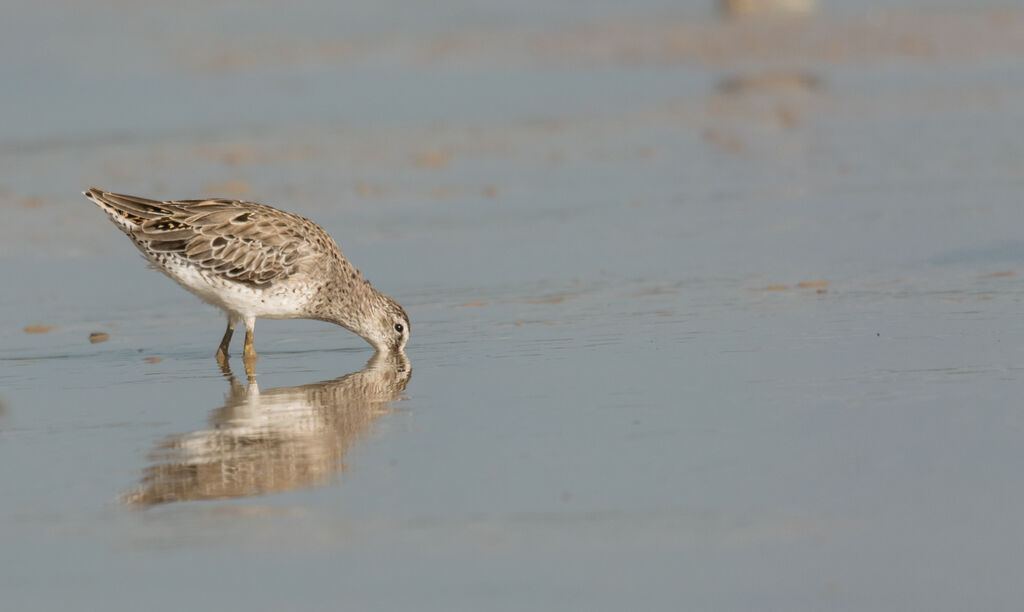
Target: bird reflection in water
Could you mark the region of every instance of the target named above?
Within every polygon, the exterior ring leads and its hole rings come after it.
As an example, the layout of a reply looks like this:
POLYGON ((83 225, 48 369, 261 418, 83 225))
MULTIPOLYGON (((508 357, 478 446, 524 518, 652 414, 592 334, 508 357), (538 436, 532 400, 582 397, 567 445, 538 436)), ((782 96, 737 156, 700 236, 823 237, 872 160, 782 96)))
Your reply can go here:
POLYGON ((223 366, 231 387, 226 403, 211 413, 211 428, 172 436, 165 440, 150 457, 154 463, 145 469, 140 485, 122 497, 127 504, 147 506, 180 501, 221 499, 260 495, 304 488, 327 482, 335 471, 343 468, 341 460, 355 441, 365 434, 373 420, 390 412, 389 404, 402 394, 411 376, 411 365, 404 353, 376 353, 362 370, 328 381, 298 386, 282 387, 261 391, 253 378, 246 387, 236 379, 227 365, 223 366))

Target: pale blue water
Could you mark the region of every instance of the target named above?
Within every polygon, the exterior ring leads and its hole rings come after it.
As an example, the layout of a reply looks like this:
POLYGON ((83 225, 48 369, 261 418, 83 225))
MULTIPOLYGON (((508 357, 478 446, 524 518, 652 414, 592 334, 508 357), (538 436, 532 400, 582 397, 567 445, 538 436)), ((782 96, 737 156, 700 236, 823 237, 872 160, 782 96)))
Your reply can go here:
MULTIPOLYGON (((722 78, 761 73, 752 59, 551 57, 525 42, 578 25, 712 20, 703 3, 447 3, 436 10, 397 2, 373 7, 229 2, 166 12, 122 5, 8 6, 0 74, 0 584, 4 609, 486 610, 1015 610, 1024 590, 1016 576, 1024 496, 1017 485, 1024 422, 1018 402, 1024 358, 1020 18, 992 23, 976 57, 808 58, 793 70, 817 77, 817 90, 789 83, 724 94, 722 78), (405 305, 412 319, 411 377, 396 399, 365 409, 366 393, 302 405, 297 389, 362 370, 372 352, 358 337, 319 321, 260 321, 257 383, 263 400, 240 403, 212 356, 223 330, 222 316, 146 267, 130 244, 79 192, 88 184, 155 197, 241 194, 305 214, 321 223, 373 283, 405 305), (180 457, 195 478, 177 491, 183 497, 248 482, 221 501, 182 501, 141 508, 123 502, 180 457), (242 449, 196 445, 254 426, 242 449), (47 334, 25 334, 26 325, 57 325, 47 334), (162 448, 168 441, 193 441, 189 450, 162 448)), ((832 2, 809 26, 826 34, 861 4, 832 2)))

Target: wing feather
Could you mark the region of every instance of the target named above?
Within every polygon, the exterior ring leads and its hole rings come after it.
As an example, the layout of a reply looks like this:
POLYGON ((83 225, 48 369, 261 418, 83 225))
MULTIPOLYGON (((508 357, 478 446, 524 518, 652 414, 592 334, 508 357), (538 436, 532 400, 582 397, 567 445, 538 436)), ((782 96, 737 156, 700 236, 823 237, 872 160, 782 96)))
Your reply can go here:
POLYGON ((298 272, 306 261, 324 254, 333 242, 322 228, 305 218, 257 203, 232 200, 186 200, 161 202, 90 188, 84 195, 106 211, 113 221, 121 227, 143 251, 174 254, 196 267, 227 279, 260 288, 266 288, 298 272))

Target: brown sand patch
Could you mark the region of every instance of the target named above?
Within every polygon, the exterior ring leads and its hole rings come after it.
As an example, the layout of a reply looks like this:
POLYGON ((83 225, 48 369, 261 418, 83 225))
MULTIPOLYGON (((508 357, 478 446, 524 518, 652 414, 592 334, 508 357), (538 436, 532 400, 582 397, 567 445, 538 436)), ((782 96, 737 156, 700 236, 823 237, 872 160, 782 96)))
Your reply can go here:
POLYGON ((57 325, 47 325, 37 324, 35 325, 29 325, 24 328, 24 332, 28 334, 44 334, 49 332, 55 329, 57 329, 57 325))
POLYGON ((744 146, 742 140, 736 135, 713 128, 706 128, 702 133, 702 137, 704 141, 730 153, 738 154, 743 151, 744 146))
POLYGON ((811 73, 783 71, 765 71, 755 73, 729 76, 722 79, 717 86, 719 93, 729 96, 736 96, 767 92, 814 92, 822 88, 821 78, 811 73))
POLYGON ((719 10, 722 15, 732 19, 788 15, 810 14, 815 12, 817 8, 817 0, 719 0, 719 10))
POLYGON ((795 128, 799 122, 798 116, 795 110, 787 106, 779 106, 776 110, 776 118, 780 126, 787 129, 795 128))
POLYGON ((449 162, 451 158, 451 153, 446 151, 438 150, 429 150, 417 153, 413 158, 413 163, 417 168, 437 169, 444 168, 449 162))

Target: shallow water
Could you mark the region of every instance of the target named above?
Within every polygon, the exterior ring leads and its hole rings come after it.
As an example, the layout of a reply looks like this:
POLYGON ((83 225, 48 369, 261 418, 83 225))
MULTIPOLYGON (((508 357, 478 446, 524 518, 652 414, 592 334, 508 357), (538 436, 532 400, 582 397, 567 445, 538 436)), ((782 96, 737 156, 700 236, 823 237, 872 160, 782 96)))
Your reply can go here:
POLYGON ((1 39, 28 49, 0 63, 0 75, 22 85, 0 98, 1 140, 0 257, 0 575, 5 609, 178 609, 658 609, 915 610, 1012 609, 1024 593, 1016 574, 1024 499, 1016 478, 1024 422, 1017 405, 1024 357, 1020 319, 1024 172, 1017 133, 1024 90, 1024 12, 1018 9, 924 12, 919 1, 886 7, 837 1, 793 31, 790 22, 723 24, 703 5, 651 1, 628 11, 609 3, 537 10, 448 2, 443 16, 402 4, 345 11, 309 2, 284 15, 274 4, 215 3, 200 21, 189 11, 16 7, 1 39), (404 305, 413 320, 408 364, 368 364, 373 351, 348 331, 313 321, 259 321, 257 377, 251 382, 222 371, 213 358, 224 318, 144 265, 128 241, 77 192, 90 185, 156 197, 236 196, 277 204, 319 221, 374 284, 404 305), (115 15, 122 37, 95 36, 115 15))

